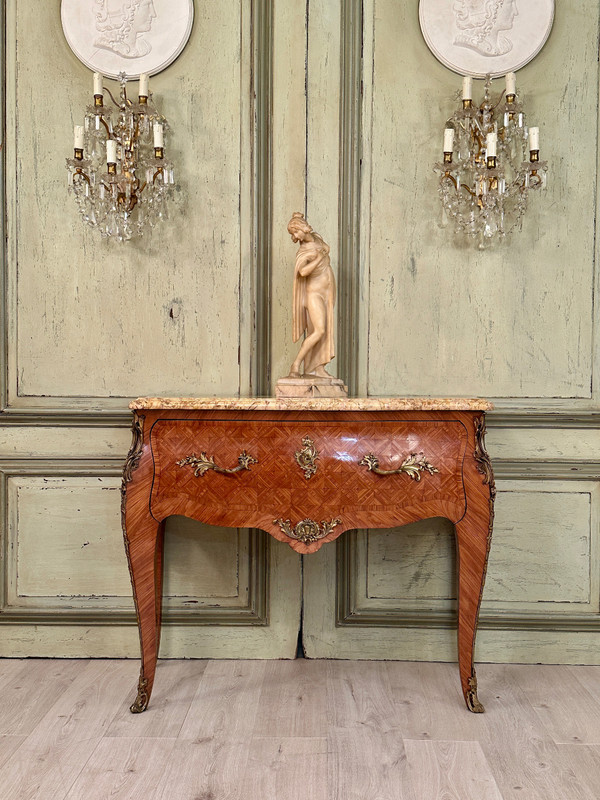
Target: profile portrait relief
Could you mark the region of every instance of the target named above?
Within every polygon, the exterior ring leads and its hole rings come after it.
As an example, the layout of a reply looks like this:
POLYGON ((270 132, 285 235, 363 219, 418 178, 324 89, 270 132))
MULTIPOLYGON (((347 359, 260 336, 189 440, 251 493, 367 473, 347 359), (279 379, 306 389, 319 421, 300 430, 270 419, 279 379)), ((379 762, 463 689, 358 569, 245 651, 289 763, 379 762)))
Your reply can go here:
POLYGON ((513 43, 506 33, 512 30, 515 19, 518 15, 517 0, 457 0, 453 6, 454 16, 458 34, 454 40, 454 45, 470 49, 481 55, 491 57, 504 55, 512 51, 513 43))
POLYGON ((151 43, 143 35, 151 30, 153 20, 157 17, 153 0, 95 0, 95 19, 96 35, 94 41, 96 47, 107 50, 125 58, 139 58, 148 54, 152 48, 151 43))

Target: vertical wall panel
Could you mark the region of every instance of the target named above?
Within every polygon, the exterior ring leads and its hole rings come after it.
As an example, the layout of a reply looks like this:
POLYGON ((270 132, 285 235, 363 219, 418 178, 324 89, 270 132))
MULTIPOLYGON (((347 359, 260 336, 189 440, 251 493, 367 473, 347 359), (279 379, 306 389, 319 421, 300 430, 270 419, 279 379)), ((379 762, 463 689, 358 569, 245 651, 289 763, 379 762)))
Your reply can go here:
MULTIPOLYGON (((230 394, 239 391, 239 357, 240 251, 249 247, 248 231, 240 230, 240 173, 250 169, 249 153, 240 149, 240 99, 247 86, 241 87, 241 3, 230 0, 223 3, 195 3, 196 22, 189 44, 174 65, 151 80, 155 101, 173 127, 166 147, 174 161, 181 192, 170 221, 147 240, 122 244, 101 240, 97 232, 83 228, 72 199, 66 195, 64 159, 69 155, 73 122, 79 122, 91 94, 91 72, 75 60, 64 40, 56 5, 15 4, 14 34, 17 45, 9 130, 15 142, 9 188, 15 261, 10 264, 11 280, 15 282, 16 315, 11 401, 18 404, 20 396, 54 397, 65 396, 112 397, 163 393, 181 395, 200 385, 206 394, 230 394), (61 113, 47 114, 49 86, 53 100, 66 106, 61 113)), ((118 82, 106 81, 112 92, 118 94, 118 82)))
MULTIPOLYGON (((529 124, 539 124, 544 156, 550 159, 548 190, 532 200, 523 228, 504 245, 483 252, 453 236, 451 227, 438 229, 441 213, 433 164, 439 160, 444 122, 454 109, 461 78, 443 67, 428 50, 419 28, 415 2, 399 4, 391 0, 377 0, 365 6, 374 16, 372 138, 363 145, 372 152, 372 181, 363 194, 371 222, 368 264, 370 291, 368 391, 373 394, 466 395, 515 398, 536 397, 590 398, 591 385, 596 183, 595 160, 583 156, 596 152, 597 119, 589 110, 597 108, 597 3, 593 0, 578 4, 577 14, 559 11, 550 39, 538 58, 518 72, 518 88, 525 105, 529 124)), ((474 81, 474 97, 482 95, 483 81, 474 81)), ((494 94, 502 91, 503 81, 494 83, 494 94)))
POLYGON ((9 600, 10 604, 34 602, 43 603, 45 599, 68 598, 76 603, 78 598, 119 596, 126 606, 131 606, 129 574, 121 552, 112 547, 111 529, 118 528, 120 483, 117 478, 47 478, 22 476, 9 479, 9 517, 11 521, 8 570, 10 591, 9 600))

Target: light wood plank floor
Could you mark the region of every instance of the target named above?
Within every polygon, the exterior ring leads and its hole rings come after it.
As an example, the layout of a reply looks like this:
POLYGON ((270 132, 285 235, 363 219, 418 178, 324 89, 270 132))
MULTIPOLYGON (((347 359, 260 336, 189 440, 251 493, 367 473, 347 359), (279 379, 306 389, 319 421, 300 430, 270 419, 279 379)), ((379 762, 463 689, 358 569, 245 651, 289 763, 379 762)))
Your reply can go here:
POLYGON ((480 698, 487 707, 484 715, 469 714, 462 703, 456 665, 400 662, 290 661, 160 661, 150 710, 139 716, 128 711, 137 680, 137 661, 0 660, 0 800, 280 800, 597 800, 600 796, 600 667, 479 665, 480 698))

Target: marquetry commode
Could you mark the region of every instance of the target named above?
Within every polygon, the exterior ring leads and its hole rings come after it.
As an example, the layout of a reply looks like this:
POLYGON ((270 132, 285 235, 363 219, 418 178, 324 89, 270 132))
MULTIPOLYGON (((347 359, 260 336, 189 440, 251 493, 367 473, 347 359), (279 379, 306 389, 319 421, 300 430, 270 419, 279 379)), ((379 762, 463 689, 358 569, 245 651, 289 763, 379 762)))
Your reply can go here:
POLYGON ((130 405, 134 413, 133 440, 124 471, 122 495, 123 527, 141 641, 141 669, 137 698, 131 707, 132 713, 146 710, 154 681, 160 634, 162 597, 163 522, 169 515, 183 515, 212 525, 259 528, 303 554, 313 553, 351 528, 390 528, 426 518, 446 517, 455 524, 458 559, 458 655, 461 684, 468 710, 481 713, 473 661, 475 636, 491 538, 495 490, 492 469, 484 446, 485 412, 492 407, 487 401, 462 399, 291 398, 224 399, 139 398, 130 405))

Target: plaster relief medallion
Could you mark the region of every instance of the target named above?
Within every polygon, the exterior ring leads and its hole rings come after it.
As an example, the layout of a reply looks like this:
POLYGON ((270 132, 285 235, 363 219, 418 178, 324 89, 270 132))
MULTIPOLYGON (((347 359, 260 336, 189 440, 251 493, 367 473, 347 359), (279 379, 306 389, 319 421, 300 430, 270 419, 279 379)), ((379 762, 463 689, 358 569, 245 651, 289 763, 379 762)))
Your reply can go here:
POLYGON ((181 53, 190 36, 193 22, 193 0, 62 0, 61 7, 62 26, 67 41, 76 56, 89 68, 108 77, 116 78, 121 72, 131 79, 138 78, 141 73, 156 74, 171 64, 181 53))
POLYGON ((522 68, 538 54, 548 38, 552 27, 554 16, 554 0, 420 0, 419 13, 422 33, 429 48, 441 63, 459 74, 482 78, 489 74, 494 78, 522 68))

